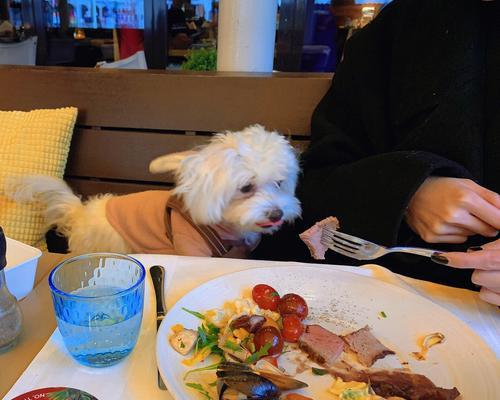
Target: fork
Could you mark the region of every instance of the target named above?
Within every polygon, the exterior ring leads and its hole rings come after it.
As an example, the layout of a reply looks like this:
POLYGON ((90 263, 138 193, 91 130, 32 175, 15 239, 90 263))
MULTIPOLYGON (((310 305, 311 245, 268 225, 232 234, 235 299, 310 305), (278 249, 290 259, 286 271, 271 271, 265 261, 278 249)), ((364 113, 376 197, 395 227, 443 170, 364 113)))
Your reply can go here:
POLYGON ((360 238, 337 231, 332 229, 324 228, 322 234, 321 243, 337 253, 360 260, 369 260, 378 258, 389 253, 398 252, 420 255, 421 256, 430 257, 438 251, 430 249, 411 247, 385 247, 360 238))

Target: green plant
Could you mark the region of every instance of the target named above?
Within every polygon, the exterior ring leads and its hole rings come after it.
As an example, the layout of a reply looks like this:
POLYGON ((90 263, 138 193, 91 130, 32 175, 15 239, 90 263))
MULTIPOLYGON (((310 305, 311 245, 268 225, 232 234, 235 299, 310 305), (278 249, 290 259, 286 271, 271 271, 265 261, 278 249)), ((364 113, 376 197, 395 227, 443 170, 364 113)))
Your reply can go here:
POLYGON ((217 56, 216 49, 212 48, 207 49, 203 48, 199 49, 190 51, 187 56, 187 60, 182 65, 182 70, 203 71, 215 71, 217 63, 217 56))

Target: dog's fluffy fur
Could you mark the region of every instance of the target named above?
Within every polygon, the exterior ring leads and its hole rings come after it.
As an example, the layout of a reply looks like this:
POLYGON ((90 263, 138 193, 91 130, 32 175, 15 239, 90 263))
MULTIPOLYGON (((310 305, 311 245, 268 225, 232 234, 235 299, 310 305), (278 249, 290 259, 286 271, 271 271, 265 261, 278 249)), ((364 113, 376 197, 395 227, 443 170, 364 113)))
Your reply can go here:
MULTIPOLYGON (((152 161, 149 168, 152 173, 175 172, 177 184, 172 193, 181 199, 194 222, 201 225, 212 225, 223 224, 230 227, 240 237, 253 244, 261 233, 274 233, 284 221, 291 221, 300 215, 300 204, 294 195, 299 169, 296 153, 287 140, 277 132, 267 132, 259 125, 253 125, 239 132, 228 132, 215 135, 208 144, 190 151, 162 156, 152 161)), ((41 201, 45 206, 44 215, 47 227, 56 226, 59 232, 68 238, 69 250, 76 253, 106 251, 124 253, 129 253, 131 248, 106 220, 106 203, 114 195, 108 194, 96 196, 83 203, 63 180, 42 176, 26 176, 9 178, 6 189, 6 194, 17 202, 41 201)))

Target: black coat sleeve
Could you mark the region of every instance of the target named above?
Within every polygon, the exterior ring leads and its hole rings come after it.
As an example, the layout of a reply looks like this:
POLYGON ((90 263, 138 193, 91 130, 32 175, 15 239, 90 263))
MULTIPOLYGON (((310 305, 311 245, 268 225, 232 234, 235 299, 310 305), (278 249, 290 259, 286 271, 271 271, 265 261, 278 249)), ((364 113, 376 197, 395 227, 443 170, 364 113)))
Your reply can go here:
MULTIPOLYGON (((384 8, 378 17, 364 29, 357 33, 348 41, 343 59, 337 71, 330 89, 318 105, 312 117, 311 144, 302 157, 303 174, 300 178, 297 193, 303 208, 302 220, 297 221, 293 227, 286 227, 272 238, 265 238, 254 255, 260 258, 307 260, 307 250, 296 237, 299 232, 329 215, 338 217, 342 230, 385 245, 397 244, 406 207, 414 193, 426 178, 433 175, 471 178, 468 171, 459 164, 432 152, 417 150, 400 150, 391 121, 391 71, 394 43, 397 38, 396 27, 401 15, 403 2, 397 0, 384 8)), ((425 112, 405 124, 407 135, 419 129, 419 125, 425 122, 425 112)))
MULTIPOLYGON (((302 158, 304 172, 298 191, 303 207, 303 218, 306 226, 330 215, 338 217, 343 230, 386 245, 396 244, 406 208, 412 196, 425 179, 432 175, 462 177, 470 177, 469 172, 459 164, 431 152, 412 150, 396 151, 400 138, 396 136, 391 118, 393 99, 388 98, 394 83, 391 79, 391 58, 394 50, 395 31, 401 9, 397 2, 389 6, 365 29, 355 34, 348 43, 344 57, 330 89, 313 113, 311 145, 302 158)), ((420 124, 425 123, 425 114, 406 125, 407 136, 420 129, 420 124)))
POLYGON ((407 205, 415 192, 427 177, 432 175, 465 177, 468 173, 461 166, 434 154, 418 151, 399 151, 370 156, 354 162, 336 166, 306 169, 301 185, 299 196, 303 205, 304 224, 309 225, 330 215, 337 216, 342 230, 382 244, 391 246, 398 243, 398 235, 407 205))

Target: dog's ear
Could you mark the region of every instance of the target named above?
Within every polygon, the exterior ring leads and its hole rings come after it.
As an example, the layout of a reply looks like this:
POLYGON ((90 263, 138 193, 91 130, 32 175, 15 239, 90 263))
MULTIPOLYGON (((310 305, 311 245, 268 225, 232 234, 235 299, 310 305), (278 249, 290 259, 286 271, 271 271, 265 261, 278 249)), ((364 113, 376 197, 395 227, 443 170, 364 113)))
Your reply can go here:
POLYGON ((152 161, 149 166, 149 170, 152 174, 156 174, 168 172, 174 172, 179 171, 181 163, 189 156, 195 154, 196 152, 192 150, 187 151, 168 154, 157 158, 152 161))
POLYGON ((195 223, 205 225, 221 223, 223 211, 234 195, 239 179, 238 157, 237 152, 221 143, 212 143, 187 159, 182 164, 177 174, 177 184, 173 192, 181 197, 188 212, 195 223))

